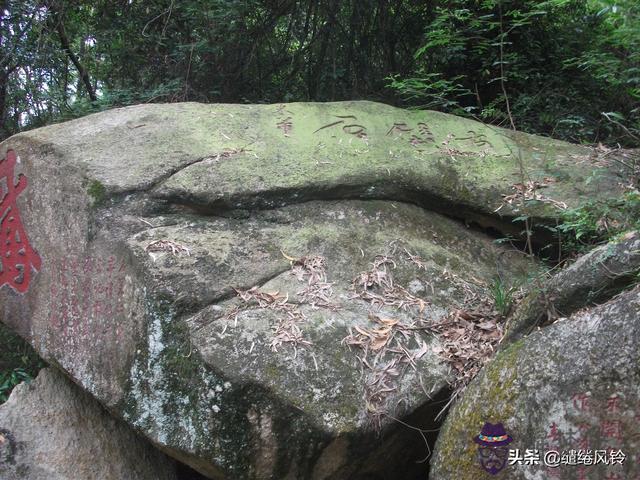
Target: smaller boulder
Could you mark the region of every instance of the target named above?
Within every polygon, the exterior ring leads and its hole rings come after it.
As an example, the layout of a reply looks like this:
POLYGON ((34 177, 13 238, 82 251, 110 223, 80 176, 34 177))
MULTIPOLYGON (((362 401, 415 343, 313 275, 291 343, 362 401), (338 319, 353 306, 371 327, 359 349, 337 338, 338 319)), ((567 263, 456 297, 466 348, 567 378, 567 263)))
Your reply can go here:
POLYGON ((448 415, 438 438, 431 464, 431 477, 440 480, 456 479, 501 478, 513 480, 554 479, 640 479, 640 321, 640 286, 619 295, 605 304, 578 312, 568 319, 558 322, 508 346, 495 357, 468 386, 461 399, 448 415))
POLYGON ((503 345, 509 344, 559 316, 567 316, 581 308, 591 306, 597 302, 602 303, 627 286, 633 283, 640 270, 640 231, 630 231, 620 238, 595 248, 572 264, 552 277, 541 286, 539 282, 534 282, 533 287, 507 321, 505 337, 501 340, 503 345))
POLYGON ((0 406, 0 479, 7 480, 176 480, 174 463, 119 421, 113 418, 93 399, 56 370, 49 368, 42 370, 36 380, 28 384, 24 383, 16 387, 7 402, 0 406))

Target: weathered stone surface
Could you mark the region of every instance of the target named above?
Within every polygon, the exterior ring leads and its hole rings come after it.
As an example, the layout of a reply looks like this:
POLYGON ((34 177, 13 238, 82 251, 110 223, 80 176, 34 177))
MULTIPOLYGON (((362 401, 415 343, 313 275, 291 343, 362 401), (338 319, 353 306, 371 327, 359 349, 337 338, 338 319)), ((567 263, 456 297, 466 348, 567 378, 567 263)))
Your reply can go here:
POLYGON ((172 461, 130 430, 126 425, 112 417, 92 398, 54 369, 48 368, 42 370, 36 379, 29 384, 24 383, 16 387, 7 402, 0 406, 0 479, 9 480, 175 480, 175 467, 172 461))
POLYGON ((529 333, 535 328, 542 325, 547 321, 563 316, 567 316, 577 310, 608 299, 634 280, 640 270, 640 232, 632 231, 619 238, 598 247, 582 256, 578 260, 547 280, 533 283, 530 291, 507 320, 506 329, 502 343, 505 345, 529 333))
MULTIPOLYGON (((140 106, 110 111, 14 136, 2 143, 0 154, 15 150, 19 158, 15 171, 26 176, 12 210, 25 229, 20 239, 35 248, 29 282, 5 282, 0 290, 1 319, 28 339, 43 357, 68 373, 77 383, 171 454, 213 478, 348 478, 360 471, 393 472, 407 467, 422 453, 418 435, 390 418, 407 415, 427 427, 434 407, 429 398, 446 388, 450 373, 432 351, 433 337, 410 327, 415 320, 437 319, 463 304, 468 294, 486 295, 489 282, 499 273, 508 281, 529 267, 525 260, 437 212, 509 231, 518 207, 503 200, 521 176, 520 158, 527 178, 548 184, 544 197, 576 207, 592 195, 615 195, 617 173, 593 162, 588 149, 497 129, 435 112, 410 112, 368 102, 258 106, 181 104, 140 106), (411 368, 404 362, 401 376, 392 367, 400 354, 368 355, 343 341, 358 328, 393 333, 414 362, 411 368), (360 296, 351 282, 375 263, 395 280, 387 294, 396 298, 378 309, 382 288, 371 287, 360 296), (366 403, 385 365, 391 372, 384 395, 366 403), (322 273, 305 271, 301 264, 316 257, 324 257, 322 273), (389 458, 390 444, 405 453, 389 458), (257 306, 254 287, 260 287, 262 307, 257 306), (380 439, 372 430, 372 424, 383 427, 380 439), (248 302, 236 297, 237 288, 248 302), (297 344, 286 340, 295 333, 297 344)), ((556 209, 549 201, 533 205, 539 218, 552 220, 556 209)), ((19 255, 17 243, 1 252, 19 255)))
POLYGON ((449 414, 439 436, 431 466, 434 479, 476 479, 483 475, 489 478, 528 479, 603 479, 607 478, 634 479, 640 475, 638 452, 640 452, 640 329, 640 288, 635 288, 602 305, 576 314, 567 320, 556 323, 508 346, 493 359, 467 388, 462 399, 449 414), (494 478, 484 474, 477 459, 477 446, 473 440, 485 422, 502 423, 513 441, 508 447, 524 453, 525 449, 539 449, 540 466, 522 465, 508 466, 494 478), (607 450, 607 458, 611 460, 610 450, 620 451, 627 456, 623 463, 582 466, 561 465, 557 468, 547 468, 543 463, 544 453, 550 450, 567 453, 571 450, 590 450, 593 460, 596 451, 607 450))
MULTIPOLYGON (((516 133, 438 112, 403 110, 370 102, 339 102, 316 104, 301 103, 281 105, 205 105, 193 103, 137 106, 118 109, 18 135, 8 144, 18 146, 23 139, 30 146, 66 157, 64 166, 56 162, 49 167, 62 175, 77 169, 85 173, 86 185, 98 198, 148 189, 156 199, 185 204, 207 211, 226 208, 270 207, 317 198, 384 198, 414 202, 434 210, 493 223, 504 196, 513 193, 511 186, 524 180, 549 185, 541 191, 545 197, 577 207, 587 199, 620 191, 617 176, 599 162, 591 149, 545 138, 516 133)), ((539 202, 528 213, 555 218, 555 210, 549 203, 539 202)), ((500 225, 506 228, 519 205, 505 204, 499 211, 508 220, 500 225)))

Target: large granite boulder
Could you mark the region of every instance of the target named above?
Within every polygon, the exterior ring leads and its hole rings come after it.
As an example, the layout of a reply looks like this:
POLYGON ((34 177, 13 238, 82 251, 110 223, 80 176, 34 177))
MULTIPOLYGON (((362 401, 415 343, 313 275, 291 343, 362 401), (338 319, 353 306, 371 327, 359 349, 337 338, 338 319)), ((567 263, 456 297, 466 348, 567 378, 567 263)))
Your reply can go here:
POLYGON ((541 221, 551 221, 563 205, 578 206, 593 195, 616 195, 618 175, 582 147, 506 131, 436 112, 410 112, 368 102, 344 103, 247 106, 183 104, 138 106, 114 110, 17 135, 2 143, 0 171, 6 180, 0 214, 2 266, 0 292, 2 320, 30 341, 44 359, 65 371, 73 380, 168 453, 212 478, 345 478, 375 470, 382 476, 425 469, 414 461, 424 453, 418 433, 395 420, 409 416, 413 425, 430 427, 452 373, 438 355, 437 340, 422 328, 488 294, 488 286, 497 275, 508 282, 527 271, 531 262, 454 219, 509 231, 526 201, 541 221))
POLYGON ((174 463, 144 440, 136 435, 123 423, 113 418, 92 398, 54 369, 48 368, 42 370, 31 384, 23 383, 15 388, 7 402, 0 406, 0 478, 8 480, 176 480, 174 463))
POLYGON ((640 286, 597 307, 579 312, 508 346, 493 359, 467 388, 462 398, 447 417, 438 439, 434 456, 431 462, 432 476, 440 480, 490 478, 521 479, 640 479, 640 313, 640 286), (486 423, 501 424, 512 441, 505 439, 500 447, 511 449, 512 466, 508 464, 493 477, 485 473, 480 465, 478 437, 486 423))

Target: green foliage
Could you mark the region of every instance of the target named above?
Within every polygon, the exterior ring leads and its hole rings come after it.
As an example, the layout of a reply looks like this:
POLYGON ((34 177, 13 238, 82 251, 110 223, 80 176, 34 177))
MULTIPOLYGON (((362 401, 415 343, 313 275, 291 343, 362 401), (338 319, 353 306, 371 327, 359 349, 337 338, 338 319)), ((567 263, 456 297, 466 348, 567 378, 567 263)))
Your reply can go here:
POLYGON ((463 115, 473 108, 467 107, 467 110, 460 105, 458 99, 465 96, 473 94, 458 82, 462 78, 459 76, 449 80, 441 78, 441 73, 422 73, 421 77, 409 78, 401 80, 397 77, 388 77, 389 82, 388 86, 401 92, 405 99, 411 101, 418 103, 420 108, 442 110, 457 114, 463 115))
POLYGON ((92 199, 92 206, 98 206, 105 200, 106 190, 102 183, 96 180, 94 180, 89 186, 87 190, 88 195, 90 195, 92 199))
POLYGON ((0 112, 7 127, 0 139, 18 131, 116 106, 147 102, 199 101, 204 102, 268 102, 364 98, 392 100, 393 94, 384 91, 385 78, 395 74, 404 76, 411 71, 415 41, 422 29, 426 8, 412 1, 388 2, 380 0, 262 2, 231 0, 159 0, 122 2, 51 0, 7 0, 0 14, 0 58, 11 57, 11 68, 3 73, 0 65, 0 94, 5 87, 11 100, 0 104, 0 112), (71 54, 85 70, 98 100, 91 100, 87 87, 71 54), (59 28, 63 24, 71 53, 64 49, 59 28))
POLYGON ((498 313, 504 317, 509 313, 514 300, 514 295, 517 290, 517 288, 513 286, 507 286, 500 277, 495 277, 490 286, 490 290, 494 303, 494 307, 498 313))
POLYGON ((607 1, 550 0, 546 1, 485 0, 479 2, 456 0, 437 4, 425 25, 422 45, 416 49, 416 66, 411 76, 390 78, 389 87, 398 92, 408 105, 440 109, 461 115, 465 114, 499 125, 508 125, 510 112, 518 129, 534 133, 540 133, 578 142, 604 142, 640 146, 640 6, 635 0, 607 1))
POLYGON ((622 198, 612 199, 605 201, 592 201, 577 209, 573 209, 563 212, 559 225, 553 229, 560 237, 564 256, 582 253, 595 245, 609 241, 618 235, 626 231, 640 229, 640 194, 636 191, 625 193, 622 198))
POLYGON ((0 403, 6 402, 13 388, 24 381, 28 382, 32 380, 31 375, 22 368, 16 368, 10 371, 0 372, 0 403))
POLYGON ((199 101, 204 102, 265 102, 369 99, 472 116, 497 125, 509 125, 512 117, 518 129, 574 141, 640 145, 640 4, 635 0, 435 0, 430 2, 369 0, 264 2, 259 0, 133 0, 125 2, 50 0, 5 0, 0 11, 0 140, 19 131, 117 106, 151 102, 199 101))
POLYGON ((0 322, 0 403, 6 401, 13 387, 21 382, 35 377, 44 364, 28 343, 12 332, 0 322))

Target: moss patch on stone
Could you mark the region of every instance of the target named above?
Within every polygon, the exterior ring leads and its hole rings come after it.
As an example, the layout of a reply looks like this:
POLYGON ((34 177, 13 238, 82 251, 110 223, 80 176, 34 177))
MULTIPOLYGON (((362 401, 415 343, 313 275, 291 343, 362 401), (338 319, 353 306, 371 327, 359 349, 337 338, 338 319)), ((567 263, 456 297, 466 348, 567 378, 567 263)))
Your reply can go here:
POLYGON ((87 189, 87 194, 91 197, 92 201, 92 206, 95 207, 100 206, 106 199, 106 188, 101 182, 97 180, 93 180, 90 184, 87 189))
POLYGON ((517 400, 520 393, 517 383, 517 358, 524 342, 517 341, 498 353, 483 369, 471 385, 475 385, 473 390, 468 386, 467 391, 476 391, 478 385, 492 385, 491 389, 481 389, 487 393, 484 397, 463 396, 449 414, 438 438, 436 460, 440 472, 448 472, 452 477, 459 474, 461 479, 471 479, 482 472, 477 457, 477 446, 472 440, 480 431, 485 422, 502 423, 513 416, 518 406, 517 400), (465 439, 463 445, 460 439, 465 439))

